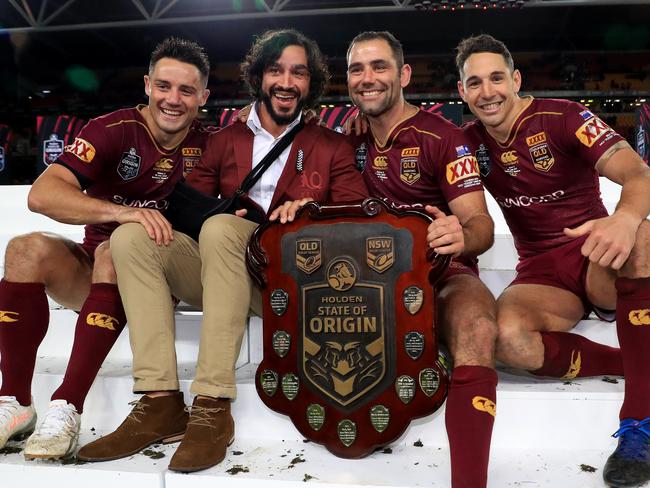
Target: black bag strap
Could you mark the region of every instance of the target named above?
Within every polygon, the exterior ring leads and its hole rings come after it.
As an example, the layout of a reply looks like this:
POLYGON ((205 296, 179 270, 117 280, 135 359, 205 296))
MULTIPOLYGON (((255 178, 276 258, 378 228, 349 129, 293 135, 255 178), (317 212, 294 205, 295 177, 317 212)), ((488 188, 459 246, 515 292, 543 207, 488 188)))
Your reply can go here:
POLYGON ((250 190, 261 177, 262 175, 289 145, 293 140, 295 136, 304 126, 304 121, 301 119, 290 131, 286 133, 264 157, 246 176, 239 187, 235 192, 236 197, 242 196, 250 190))

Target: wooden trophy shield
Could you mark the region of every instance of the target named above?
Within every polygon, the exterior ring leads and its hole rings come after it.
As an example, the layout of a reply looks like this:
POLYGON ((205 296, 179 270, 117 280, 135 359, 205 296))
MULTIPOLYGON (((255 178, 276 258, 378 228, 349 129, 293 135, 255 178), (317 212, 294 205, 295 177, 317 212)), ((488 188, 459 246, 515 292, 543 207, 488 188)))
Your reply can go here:
POLYGON ((337 456, 348 458, 363 457, 398 438, 413 419, 431 414, 441 406, 447 394, 449 373, 444 357, 439 356, 435 325, 436 309, 434 285, 447 269, 449 257, 435 255, 426 244, 427 227, 432 218, 420 211, 400 211, 377 199, 367 199, 360 205, 324 206, 312 202, 303 207, 293 221, 285 224, 267 223, 259 227, 251 238, 247 254, 248 270, 263 292, 263 317, 264 357, 256 372, 256 386, 260 397, 270 409, 289 416, 296 427, 306 438, 323 445, 337 456))

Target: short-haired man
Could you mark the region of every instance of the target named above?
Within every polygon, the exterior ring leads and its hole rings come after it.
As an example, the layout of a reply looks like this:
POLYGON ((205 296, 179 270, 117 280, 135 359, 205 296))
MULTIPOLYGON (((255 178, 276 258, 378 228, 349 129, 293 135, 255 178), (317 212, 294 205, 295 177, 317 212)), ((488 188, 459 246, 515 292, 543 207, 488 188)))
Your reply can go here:
POLYGON ((84 400, 100 367, 126 322, 111 261, 108 240, 113 230, 121 223, 134 222, 156 243, 168 243, 172 234, 171 226, 160 212, 167 206, 166 198, 183 174, 191 169, 207 140, 208 134, 195 119, 199 107, 206 102, 209 92, 206 88, 210 66, 203 49, 195 43, 170 37, 158 45, 152 53, 148 73, 144 78, 148 105, 114 112, 90 121, 58 160, 47 169, 34 184, 29 195, 29 208, 64 223, 86 224, 84 243, 78 244, 51 233, 36 232, 12 238, 6 250, 4 278, 0 283, 0 364, 2 383, 0 390, 0 449, 10 439, 27 435, 35 429, 36 414, 31 397, 31 385, 37 350, 48 328, 49 310, 47 295, 69 308, 79 311, 72 353, 63 382, 54 394, 44 421, 26 443, 26 458, 59 458, 72 453, 76 446, 84 400))
POLYGON ((486 34, 463 40, 457 47, 458 91, 478 120, 466 126, 466 133, 475 144, 484 184, 499 204, 511 230, 520 259, 515 279, 498 300, 499 337, 496 357, 509 365, 531 370, 534 374, 570 378, 603 374, 625 374, 625 398, 620 414, 619 444, 604 468, 604 480, 611 486, 637 486, 650 478, 650 374, 648 312, 650 308, 650 225, 646 219, 650 210, 650 169, 619 135, 584 106, 567 100, 543 100, 518 96, 522 78, 504 44, 486 34), (576 334, 568 333, 582 317, 593 309, 615 310, 620 350, 595 343, 576 334), (614 213, 608 216, 599 194, 599 174, 622 185, 621 198, 614 213))
MULTIPOLYGON (((183 439, 168 466, 174 471, 189 472, 208 468, 221 462, 234 435, 234 425, 229 403, 236 397, 235 366, 249 313, 261 314, 261 291, 252 283, 245 266, 245 252, 248 241, 257 224, 234 215, 220 214, 212 217, 203 224, 198 243, 186 235, 175 231, 170 246, 158 246, 149 240, 139 227, 128 224, 119 228, 111 240, 111 248, 130 328, 135 382, 134 391, 145 393, 130 415, 115 432, 82 448, 78 457, 92 462, 126 457, 155 442, 172 439, 184 432, 183 439), (178 379, 174 345, 174 320, 171 293, 190 304, 204 308, 197 371, 190 390, 195 395, 188 422, 184 412, 185 406, 178 379)), ((196 188, 211 195, 231 196, 254 165, 258 164, 280 138, 300 122, 302 107, 312 107, 322 94, 328 75, 324 60, 316 44, 296 30, 268 31, 255 41, 242 66, 243 75, 256 101, 246 123, 234 124, 211 136, 203 159, 187 181, 196 188)), ((246 197, 247 203, 272 220, 279 216, 281 221, 293 218, 297 209, 308 200, 344 202, 359 201, 367 196, 367 190, 354 165, 354 150, 344 136, 313 124, 307 124, 267 170, 246 197)))
POLYGON ((397 205, 422 207, 435 218, 428 228, 427 244, 438 253, 454 256, 449 269, 437 286, 439 311, 438 320, 442 339, 450 349, 454 362, 446 409, 446 423, 451 452, 452 486, 456 488, 477 488, 486 486, 490 443, 496 408, 496 392, 497 376, 494 370, 494 346, 497 332, 495 300, 487 287, 479 280, 476 256, 487 250, 493 242, 493 223, 488 213, 476 162, 469 149, 461 130, 438 115, 425 112, 405 101, 402 89, 410 82, 411 68, 404 61, 401 43, 389 32, 365 32, 352 39, 347 54, 349 95, 369 122, 370 133, 358 142, 357 157, 365 160, 363 176, 372 195, 384 198, 397 205))

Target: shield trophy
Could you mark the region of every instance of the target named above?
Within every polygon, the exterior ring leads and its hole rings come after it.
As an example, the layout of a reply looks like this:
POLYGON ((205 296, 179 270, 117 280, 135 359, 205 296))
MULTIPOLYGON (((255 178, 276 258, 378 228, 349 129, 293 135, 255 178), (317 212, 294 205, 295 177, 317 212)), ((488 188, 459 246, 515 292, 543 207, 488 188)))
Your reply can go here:
POLYGON ((247 266, 252 277, 263 291, 263 359, 256 372, 256 386, 259 396, 269 408, 290 417, 294 425, 307 439, 323 445, 335 455, 346 458, 360 458, 393 441, 404 432, 412 420, 435 412, 446 399, 449 380, 449 364, 439 352, 435 325, 436 309, 435 285, 449 266, 449 257, 435 254, 426 244, 427 225, 432 221, 426 213, 416 210, 400 210, 378 199, 368 199, 360 204, 327 206, 310 202, 299 211, 294 221, 285 224, 265 223, 256 230, 247 248, 247 266))

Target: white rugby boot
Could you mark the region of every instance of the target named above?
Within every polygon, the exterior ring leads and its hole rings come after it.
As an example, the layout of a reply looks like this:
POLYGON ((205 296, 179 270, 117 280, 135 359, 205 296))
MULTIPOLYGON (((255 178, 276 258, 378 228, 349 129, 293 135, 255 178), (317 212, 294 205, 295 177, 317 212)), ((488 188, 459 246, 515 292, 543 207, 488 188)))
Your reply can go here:
POLYGON ((26 406, 20 405, 14 396, 0 396, 0 449, 4 447, 9 440, 22 440, 34 431, 37 416, 33 404, 26 406))
POLYGON ((75 406, 64 400, 54 400, 50 402, 48 410, 42 423, 29 438, 25 446, 24 455, 26 459, 59 459, 70 455, 76 449, 80 428, 80 415, 77 411, 75 406))

